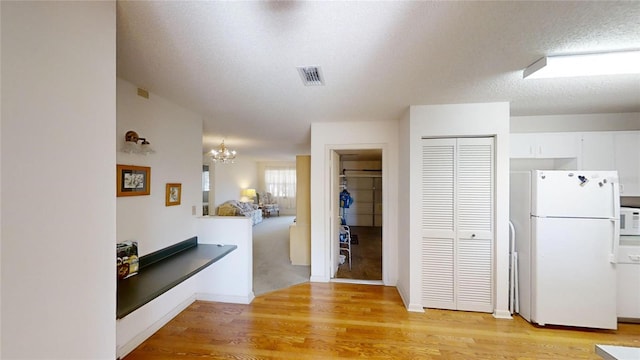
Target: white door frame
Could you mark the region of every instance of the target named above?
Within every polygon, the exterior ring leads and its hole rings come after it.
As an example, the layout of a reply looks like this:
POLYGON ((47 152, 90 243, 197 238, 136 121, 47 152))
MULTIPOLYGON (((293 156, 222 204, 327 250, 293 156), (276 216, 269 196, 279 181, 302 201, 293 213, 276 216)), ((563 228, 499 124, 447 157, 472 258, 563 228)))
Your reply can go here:
MULTIPOLYGON (((340 158, 336 152, 342 150, 382 150, 382 221, 382 284, 391 286, 388 268, 392 265, 390 255, 392 252, 389 230, 389 218, 391 214, 388 208, 390 201, 388 197, 389 192, 388 187, 390 183, 388 165, 389 164, 387 144, 332 144, 325 147, 326 154, 325 158, 327 162, 324 167, 331 170, 325 173, 326 178, 325 181, 329 188, 327 192, 328 197, 325 208, 329 210, 329 216, 330 218, 325 230, 328 235, 326 247, 328 252, 327 262, 326 266, 331 270, 330 275, 331 281, 341 281, 335 278, 338 260, 333 248, 339 246, 339 240, 337 228, 337 220, 339 215, 338 202, 340 190, 338 178, 339 172, 334 175, 334 167, 339 170, 339 162, 340 158)), ((364 280, 356 280, 348 282, 358 282, 370 284, 380 284, 380 282, 364 280)))

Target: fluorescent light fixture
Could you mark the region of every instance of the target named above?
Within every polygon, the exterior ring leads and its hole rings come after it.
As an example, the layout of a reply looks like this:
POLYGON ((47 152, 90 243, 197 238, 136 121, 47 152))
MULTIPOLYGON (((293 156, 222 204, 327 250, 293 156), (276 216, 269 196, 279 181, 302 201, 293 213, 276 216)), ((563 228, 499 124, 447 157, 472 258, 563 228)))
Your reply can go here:
POLYGON ((605 75, 628 74, 640 73, 640 50, 635 51, 627 51, 604 53, 600 53, 573 55, 553 56, 543 57, 525 69, 523 75, 523 79, 588 76, 605 75))

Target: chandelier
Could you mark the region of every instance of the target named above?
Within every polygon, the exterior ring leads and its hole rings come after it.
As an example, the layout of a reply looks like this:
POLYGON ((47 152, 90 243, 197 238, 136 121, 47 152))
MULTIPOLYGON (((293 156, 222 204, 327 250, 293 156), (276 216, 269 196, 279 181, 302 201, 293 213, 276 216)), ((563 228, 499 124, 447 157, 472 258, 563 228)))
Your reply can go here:
POLYGON ((223 140, 218 149, 211 150, 211 157, 213 162, 225 164, 231 163, 235 163, 236 151, 234 150, 229 150, 225 145, 223 140))

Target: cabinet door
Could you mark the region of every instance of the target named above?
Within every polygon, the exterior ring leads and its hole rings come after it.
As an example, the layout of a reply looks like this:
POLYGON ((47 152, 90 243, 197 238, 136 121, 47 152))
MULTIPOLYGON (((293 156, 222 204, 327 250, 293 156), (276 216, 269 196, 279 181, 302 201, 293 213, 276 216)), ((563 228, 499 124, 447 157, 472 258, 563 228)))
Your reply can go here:
POLYGON ((536 154, 534 150, 537 146, 536 134, 520 133, 510 134, 510 158, 534 158, 536 154))
POLYGON ((614 134, 615 152, 615 165, 619 175, 620 185, 620 196, 640 196, 640 132, 634 131, 632 132, 620 132, 614 134))
POLYGON ((579 133, 565 132, 567 133, 539 133, 537 138, 538 144, 536 151, 536 158, 577 158, 580 148, 580 141, 581 137, 579 133))
POLYGON ((581 165, 580 170, 617 170, 615 164, 614 132, 587 132, 582 135, 581 165))
POLYGON ((558 158, 577 158, 580 151, 580 142, 581 138, 580 133, 566 132, 561 133, 532 133, 510 134, 510 158, 545 158, 549 159, 558 158))

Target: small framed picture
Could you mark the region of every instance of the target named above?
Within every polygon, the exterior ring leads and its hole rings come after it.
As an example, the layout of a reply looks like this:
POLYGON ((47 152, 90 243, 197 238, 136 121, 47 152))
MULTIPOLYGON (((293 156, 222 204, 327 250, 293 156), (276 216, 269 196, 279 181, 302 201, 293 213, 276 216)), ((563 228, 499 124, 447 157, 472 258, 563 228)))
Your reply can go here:
POLYGON ((166 206, 180 205, 181 197, 181 184, 179 183, 167 183, 166 186, 166 206))
POLYGON ((127 196, 150 195, 150 167, 146 167, 129 165, 123 165, 117 164, 117 197, 127 196))

